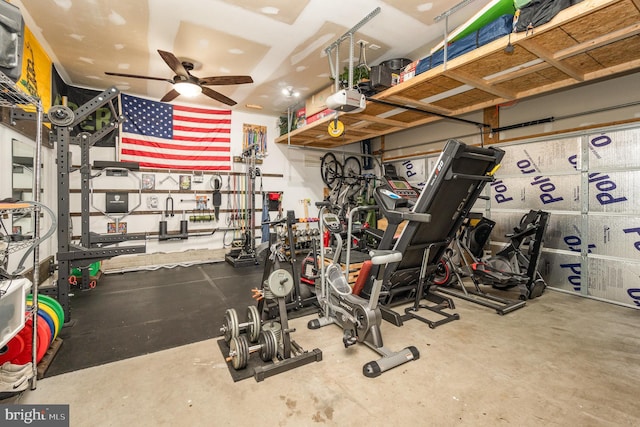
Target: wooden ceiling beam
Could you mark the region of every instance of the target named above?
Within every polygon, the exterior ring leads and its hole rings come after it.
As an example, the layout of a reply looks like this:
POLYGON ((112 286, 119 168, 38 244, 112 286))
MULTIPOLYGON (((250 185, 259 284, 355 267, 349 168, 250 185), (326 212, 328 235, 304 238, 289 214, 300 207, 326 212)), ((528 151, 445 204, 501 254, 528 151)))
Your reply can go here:
MULTIPOLYGON (((570 57, 587 52, 594 49, 640 34, 640 23, 637 23, 623 29, 619 30, 613 32, 559 51, 553 56, 557 60, 563 60, 570 57)), ((525 76, 553 66, 545 61, 531 66, 518 69, 513 72, 501 75, 487 80, 489 84, 493 85, 525 76)), ((634 0, 639 3, 640 0, 634 0)))
POLYGON ((440 107, 439 107, 410 98, 404 96, 396 95, 392 95, 394 96, 385 97, 384 100, 402 105, 405 105, 421 109, 428 113, 429 112, 433 112, 439 114, 448 115, 452 115, 452 110, 440 107))
POLYGON ((578 81, 584 81, 584 73, 572 66, 563 63, 558 59, 555 56, 552 52, 536 43, 530 39, 518 41, 518 44, 547 63, 561 71, 574 79, 578 81))
POLYGON ((447 70, 443 74, 459 82, 475 87, 475 88, 500 97, 508 99, 513 99, 517 96, 514 92, 494 87, 490 82, 482 78, 475 77, 467 73, 461 71, 447 70))
POLYGON ((360 113, 357 118, 361 118, 364 121, 382 124, 399 128, 406 128, 410 126, 408 123, 396 120, 369 115, 360 113))

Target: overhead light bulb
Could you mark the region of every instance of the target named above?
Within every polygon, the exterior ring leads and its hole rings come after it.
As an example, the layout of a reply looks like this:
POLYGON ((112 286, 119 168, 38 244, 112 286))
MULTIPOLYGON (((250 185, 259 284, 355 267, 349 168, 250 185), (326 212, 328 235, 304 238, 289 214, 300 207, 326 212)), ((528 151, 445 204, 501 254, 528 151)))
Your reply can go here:
POLYGON ((202 88, 197 84, 187 81, 182 82, 176 82, 174 85, 175 90, 182 95, 188 97, 194 97, 202 92, 202 88))

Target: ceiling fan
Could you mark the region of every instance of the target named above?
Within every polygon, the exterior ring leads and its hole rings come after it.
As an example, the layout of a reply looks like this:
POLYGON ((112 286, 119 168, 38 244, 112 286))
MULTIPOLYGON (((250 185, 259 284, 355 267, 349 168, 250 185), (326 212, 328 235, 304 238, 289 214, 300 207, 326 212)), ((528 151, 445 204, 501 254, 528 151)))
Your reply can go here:
POLYGON ((109 72, 105 72, 106 75, 153 80, 166 81, 173 84, 174 88, 162 97, 161 102, 168 102, 174 99, 180 95, 190 96, 194 96, 201 93, 215 100, 231 106, 236 105, 235 101, 216 91, 208 87, 210 85, 228 85, 252 83, 253 79, 249 76, 232 75, 228 76, 216 76, 201 78, 194 76, 190 72, 194 67, 193 63, 185 61, 181 61, 172 53, 167 51, 157 50, 161 57, 176 74, 173 79, 109 72))

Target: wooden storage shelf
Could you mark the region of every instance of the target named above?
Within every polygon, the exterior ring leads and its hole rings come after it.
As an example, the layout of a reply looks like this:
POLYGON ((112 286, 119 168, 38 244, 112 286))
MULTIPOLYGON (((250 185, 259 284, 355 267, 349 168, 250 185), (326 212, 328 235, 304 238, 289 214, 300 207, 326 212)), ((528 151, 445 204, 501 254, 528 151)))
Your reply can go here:
MULTIPOLYGON (((612 78, 640 69, 640 0, 585 0, 562 11, 548 23, 535 28, 532 33, 511 33, 512 55, 504 52, 509 40, 506 36, 478 48, 373 96, 373 98, 449 116, 456 116, 505 103, 555 91, 566 89, 592 81, 612 78)), ((328 149, 442 120, 440 117, 368 101, 366 108, 362 113, 352 114, 340 113, 340 120, 346 125, 342 137, 334 138, 327 133, 327 125, 334 114, 277 138, 277 143, 324 148, 328 149)))

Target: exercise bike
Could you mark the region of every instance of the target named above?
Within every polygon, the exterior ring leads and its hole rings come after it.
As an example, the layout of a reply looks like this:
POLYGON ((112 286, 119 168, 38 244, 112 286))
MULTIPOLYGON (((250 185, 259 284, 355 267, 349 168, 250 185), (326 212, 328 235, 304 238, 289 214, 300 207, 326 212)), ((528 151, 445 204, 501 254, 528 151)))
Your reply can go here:
POLYGON ((316 284, 316 293, 322 317, 309 321, 308 329, 316 329, 334 323, 343 329, 343 341, 345 348, 358 343, 363 343, 383 357, 367 363, 363 366, 363 374, 371 378, 409 361, 419 359, 419 352, 413 345, 396 352, 384 347, 380 326, 383 319, 378 304, 386 267, 390 263, 402 261, 402 253, 394 250, 373 250, 369 253, 372 264, 381 266, 368 299, 353 294, 340 264, 340 258, 343 242, 342 238, 343 226, 338 216, 328 210, 329 202, 320 202, 315 204, 320 208, 320 230, 326 227, 337 243, 333 260, 327 267, 324 260, 327 249, 321 238, 320 265, 320 277, 316 284))

